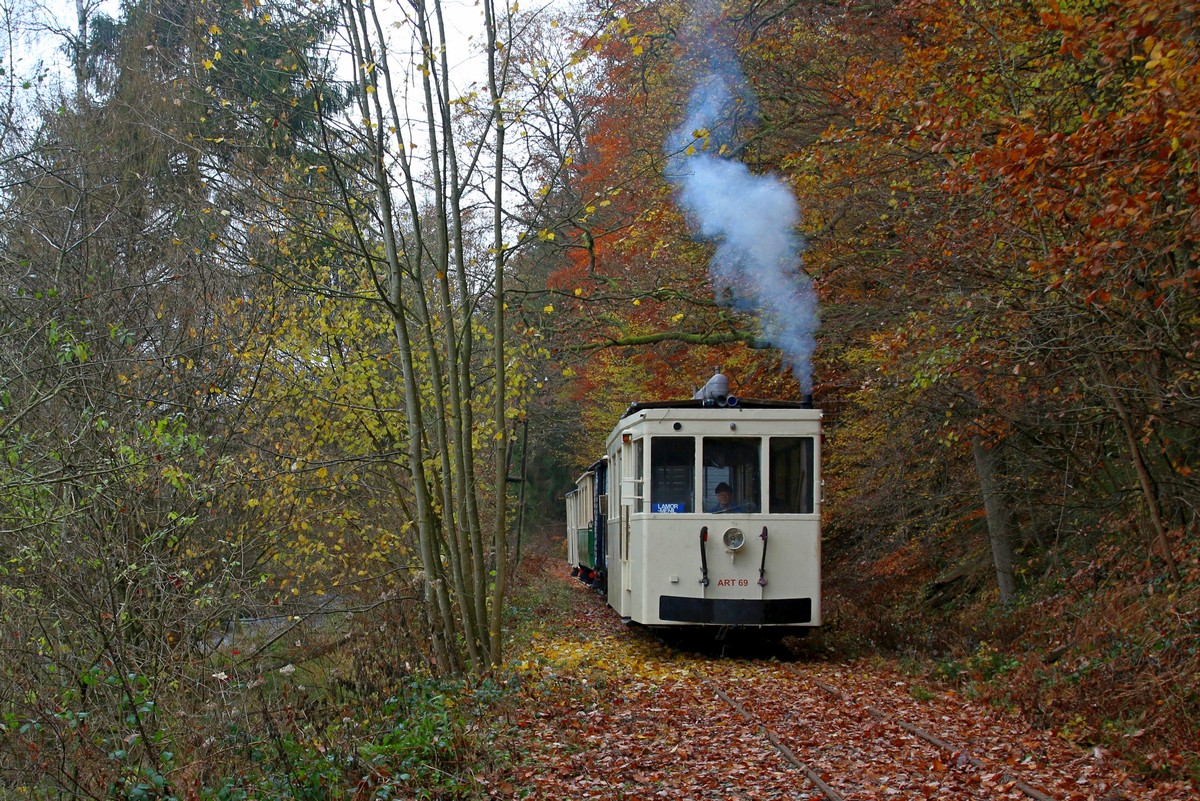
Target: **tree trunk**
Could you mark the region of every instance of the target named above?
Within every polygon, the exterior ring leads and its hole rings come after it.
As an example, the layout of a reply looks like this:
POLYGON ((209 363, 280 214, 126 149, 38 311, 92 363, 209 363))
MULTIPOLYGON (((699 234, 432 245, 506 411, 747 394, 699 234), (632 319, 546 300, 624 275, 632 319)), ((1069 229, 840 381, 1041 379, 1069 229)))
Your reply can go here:
POLYGON ((1100 378, 1123 430, 1130 452, 1131 461, 1135 470, 1150 517, 1154 532, 1153 542, 1165 562, 1170 577, 1176 582, 1180 581, 1180 574, 1172 552, 1151 476, 1140 449, 1137 435, 1128 411, 1117 392, 1110 378, 1110 374, 1099 357, 1095 361, 1100 378))
POLYGON ((980 481, 993 560, 996 572, 1000 602, 1010 604, 1015 594, 1015 581, 1013 567, 1015 560, 1012 541, 1011 517, 997 478, 997 457, 996 450, 985 445, 978 437, 972 440, 972 451, 980 481))
MULTIPOLYGON (((454 624, 454 612, 437 535, 438 522, 425 463, 425 425, 419 381, 416 372, 413 337, 405 311, 405 255, 397 239, 392 193, 385 166, 387 150, 383 141, 388 128, 381 124, 374 127, 370 143, 372 151, 373 184, 382 222, 378 229, 383 241, 387 270, 386 284, 376 286, 389 310, 403 378, 407 427, 407 445, 417 516, 414 522, 418 537, 419 553, 425 573, 424 582, 427 618, 439 671, 454 673, 461 671, 461 659, 456 647, 458 633, 454 624)), ((373 79, 364 75, 360 77, 363 87, 359 101, 364 119, 386 119, 379 93, 367 90, 373 79)), ((350 8, 349 20, 356 21, 362 33, 370 29, 366 7, 361 4, 350 8)), ((374 56, 365 51, 360 53, 359 64, 375 63, 374 56)), ((418 280, 413 280, 410 287, 420 300, 423 288, 418 280)), ((372 9, 371 21, 378 30, 380 22, 372 9)), ((388 82, 385 57, 380 70, 388 82)), ((395 99, 390 90, 386 96, 395 99)), ((361 42, 370 42, 365 35, 361 42)))
MULTIPOLYGON (((507 494, 508 454, 506 358, 505 325, 505 264, 503 196, 504 183, 502 170, 496 170, 493 192, 493 295, 494 313, 493 324, 495 375, 495 406, 494 413, 497 435, 495 454, 495 514, 493 533, 493 546, 495 578, 492 588, 489 627, 489 649, 492 665, 499 665, 502 657, 503 598, 506 590, 508 565, 507 514, 507 494)), ((493 1, 485 0, 484 7, 487 41, 488 85, 494 115, 496 156, 498 164, 503 164, 506 139, 506 122, 502 101, 501 77, 497 60, 499 46, 493 1)))

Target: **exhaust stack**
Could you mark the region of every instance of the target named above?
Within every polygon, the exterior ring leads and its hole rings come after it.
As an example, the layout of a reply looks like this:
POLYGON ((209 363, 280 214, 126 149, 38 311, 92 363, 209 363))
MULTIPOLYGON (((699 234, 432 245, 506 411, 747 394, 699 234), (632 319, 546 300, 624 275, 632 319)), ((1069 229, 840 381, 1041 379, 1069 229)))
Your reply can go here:
POLYGON ((704 406, 716 407, 737 406, 737 397, 729 393, 729 383, 727 377, 718 370, 706 383, 702 388, 693 394, 693 400, 701 400, 704 406))

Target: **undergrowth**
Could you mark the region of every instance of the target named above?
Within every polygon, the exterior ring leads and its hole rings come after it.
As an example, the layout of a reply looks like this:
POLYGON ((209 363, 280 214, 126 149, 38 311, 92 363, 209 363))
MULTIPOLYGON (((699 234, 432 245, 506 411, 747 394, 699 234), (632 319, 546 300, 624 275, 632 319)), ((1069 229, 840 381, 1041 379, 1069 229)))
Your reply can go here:
MULTIPOLYGON (((0 716, 0 801, 28 799, 51 801, 90 796, 125 801, 289 801, 388 801, 392 799, 481 799, 489 796, 489 780, 523 749, 508 720, 518 700, 519 674, 501 669, 469 679, 437 677, 426 668, 422 642, 414 637, 402 609, 381 607, 354 624, 289 635, 286 650, 280 638, 253 662, 236 662, 247 646, 223 646, 217 662, 197 667, 199 683, 210 686, 209 700, 189 715, 165 712, 165 704, 131 695, 130 714, 154 740, 156 763, 134 758, 127 744, 141 736, 135 725, 111 738, 88 730, 88 705, 94 695, 75 694, 58 709, 0 716), (55 742, 62 753, 52 762, 45 746, 55 742)), ((518 653, 569 602, 564 582, 538 582, 544 556, 534 553, 517 575, 508 614, 508 653, 518 653)), ((120 688, 121 681, 101 676, 97 686, 120 688)), ((129 687, 151 683, 126 676, 129 687)))
POLYGON ((1127 549, 1101 545, 1084 554, 1059 555, 1060 563, 1037 579, 1027 577, 1016 602, 1005 607, 997 603, 990 563, 964 555, 961 562, 976 566, 954 576, 953 592, 947 593, 935 567, 918 557, 896 570, 892 553, 886 566, 866 566, 861 562, 827 566, 827 625, 819 637, 825 654, 840 657, 882 652, 897 655, 923 679, 1003 708, 1020 710, 1036 727, 1052 730, 1080 747, 1110 752, 1129 761, 1144 775, 1200 783, 1200 627, 1200 549, 1195 548, 1181 560, 1182 581, 1173 582, 1155 565, 1129 559, 1127 549))

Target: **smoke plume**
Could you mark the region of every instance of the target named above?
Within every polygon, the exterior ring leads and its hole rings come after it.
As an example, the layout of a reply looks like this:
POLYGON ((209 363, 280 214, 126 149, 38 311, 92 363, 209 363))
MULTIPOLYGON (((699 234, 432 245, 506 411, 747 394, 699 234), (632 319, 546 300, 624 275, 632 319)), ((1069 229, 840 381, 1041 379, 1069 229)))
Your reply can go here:
POLYGON ((666 143, 670 178, 676 186, 680 205, 692 219, 698 235, 717 244, 709 269, 720 299, 741 310, 756 314, 765 339, 780 350, 806 394, 812 391, 811 361, 818 322, 815 293, 802 268, 803 239, 794 231, 801 218, 798 205, 789 187, 778 176, 753 174, 745 164, 726 157, 720 151, 733 147, 737 122, 753 116, 754 100, 731 47, 721 42, 714 23, 716 2, 710 2, 693 16, 698 62, 705 65, 695 79, 686 119, 666 143))

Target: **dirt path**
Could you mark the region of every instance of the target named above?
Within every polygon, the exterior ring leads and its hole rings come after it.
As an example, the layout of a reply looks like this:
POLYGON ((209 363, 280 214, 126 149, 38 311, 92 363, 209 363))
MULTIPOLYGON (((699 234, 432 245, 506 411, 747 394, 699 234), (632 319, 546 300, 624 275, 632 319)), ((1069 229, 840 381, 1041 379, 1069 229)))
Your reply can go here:
POLYGON ((520 666, 526 702, 511 721, 522 733, 523 758, 510 776, 491 782, 492 797, 548 799, 835 799, 1056 799, 1060 801, 1160 799, 1195 799, 1195 790, 1177 785, 1149 785, 1132 777, 1123 765, 1098 752, 1082 752, 1049 732, 1034 730, 1019 719, 948 693, 915 692, 909 678, 880 660, 837 663, 704 657, 670 650, 644 631, 624 627, 599 596, 571 579, 550 560, 545 580, 570 582, 571 612, 566 625, 549 619, 520 666))

